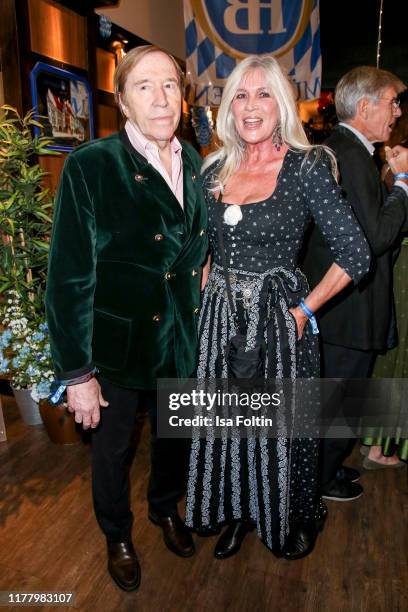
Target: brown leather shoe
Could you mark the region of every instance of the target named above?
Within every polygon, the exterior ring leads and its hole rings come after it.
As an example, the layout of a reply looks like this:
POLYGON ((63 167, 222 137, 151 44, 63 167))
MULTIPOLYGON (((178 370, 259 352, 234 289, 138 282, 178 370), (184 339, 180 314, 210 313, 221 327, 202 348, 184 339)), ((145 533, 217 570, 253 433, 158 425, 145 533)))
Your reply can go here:
POLYGON ((108 543, 108 570, 112 578, 120 588, 126 591, 133 591, 139 588, 141 577, 141 573, 140 566, 131 541, 118 543, 114 542, 108 543))
POLYGON ((182 557, 189 557, 193 555, 195 551, 192 535, 178 514, 165 517, 161 517, 149 510, 149 520, 162 528, 164 541, 167 547, 175 554, 182 557))

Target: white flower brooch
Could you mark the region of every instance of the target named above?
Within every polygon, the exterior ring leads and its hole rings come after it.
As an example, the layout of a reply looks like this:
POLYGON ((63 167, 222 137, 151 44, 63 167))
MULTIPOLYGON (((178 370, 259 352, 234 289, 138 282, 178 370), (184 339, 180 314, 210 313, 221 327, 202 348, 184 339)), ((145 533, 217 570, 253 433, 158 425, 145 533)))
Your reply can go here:
POLYGON ((237 225, 239 221, 241 221, 243 217, 241 209, 241 206, 235 204, 229 206, 226 208, 223 216, 224 218, 224 222, 228 225, 233 226, 237 225))

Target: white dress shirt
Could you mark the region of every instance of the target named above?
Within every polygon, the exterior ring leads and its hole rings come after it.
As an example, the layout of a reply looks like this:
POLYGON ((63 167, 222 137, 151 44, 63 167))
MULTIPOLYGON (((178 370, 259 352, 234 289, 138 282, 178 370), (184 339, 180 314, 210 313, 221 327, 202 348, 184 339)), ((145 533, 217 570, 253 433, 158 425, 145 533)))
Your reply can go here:
POLYGON ((160 174, 164 179, 176 197, 183 209, 183 179, 182 146, 175 135, 170 142, 171 148, 171 156, 172 172, 170 177, 161 160, 158 146, 153 142, 147 139, 130 120, 126 120, 125 129, 131 143, 135 150, 143 156, 160 174))

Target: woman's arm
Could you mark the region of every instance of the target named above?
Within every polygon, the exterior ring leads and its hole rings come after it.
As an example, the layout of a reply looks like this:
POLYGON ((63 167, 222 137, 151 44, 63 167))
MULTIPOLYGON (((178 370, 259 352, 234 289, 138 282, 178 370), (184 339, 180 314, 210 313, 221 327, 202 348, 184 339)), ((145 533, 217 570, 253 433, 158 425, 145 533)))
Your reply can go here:
MULTIPOLYGON (((314 313, 329 300, 343 289, 352 281, 356 284, 369 271, 370 257, 370 250, 367 242, 349 204, 344 199, 340 188, 333 177, 327 155, 324 151, 321 156, 306 174, 303 180, 303 196, 315 221, 330 249, 332 263, 320 281, 309 295, 305 299, 306 306, 314 313)), ((302 336, 307 316, 299 306, 290 309, 298 324, 298 337, 302 336)), ((314 162, 312 158, 306 160, 306 167, 314 162)), ((319 262, 315 261, 317 269, 319 262)), ((310 261, 309 268, 313 265, 310 261)))
MULTIPOLYGON (((333 263, 322 279, 318 284, 304 300, 307 307, 314 313, 330 299, 338 293, 353 280, 338 264, 333 263)), ((302 337, 305 324, 309 319, 301 307, 297 306, 288 310, 296 320, 299 340, 302 337)))
POLYGON ((203 291, 207 282, 211 266, 211 255, 209 254, 206 262, 202 269, 201 290, 202 291, 203 291))

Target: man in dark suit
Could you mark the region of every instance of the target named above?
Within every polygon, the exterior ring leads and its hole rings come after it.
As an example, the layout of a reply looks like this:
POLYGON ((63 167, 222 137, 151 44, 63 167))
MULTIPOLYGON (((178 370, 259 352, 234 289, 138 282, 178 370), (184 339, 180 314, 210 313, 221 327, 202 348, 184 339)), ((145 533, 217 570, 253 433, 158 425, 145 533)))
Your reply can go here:
MULTIPOLYGON (((400 115, 397 96, 403 85, 396 76, 384 70, 364 66, 353 69, 340 80, 335 91, 336 112, 340 122, 326 142, 336 155, 342 188, 364 232, 372 251, 372 264, 369 274, 356 286, 349 286, 324 306, 319 314, 322 354, 322 376, 326 378, 369 378, 376 353, 389 348, 391 339, 393 298, 392 291, 392 253, 400 232, 408 225, 408 150, 401 147, 387 150, 387 158, 395 177, 394 187, 388 197, 373 158, 374 148, 373 143, 387 141, 396 118, 400 115)), ((355 499, 362 494, 363 488, 355 482, 359 477, 358 471, 342 466, 343 460, 351 450, 352 440, 328 438, 322 441, 322 485, 324 498, 342 501, 355 499)), ((318 228, 314 226, 303 266, 312 289, 334 261, 324 238, 318 228)))
POLYGON ((175 554, 188 558, 194 551, 192 537, 177 512, 177 503, 184 492, 188 454, 187 441, 156 438, 156 382, 158 378, 189 377, 195 371, 197 342, 196 330, 199 307, 201 266, 206 254, 206 208, 199 183, 200 157, 188 143, 181 143, 173 136, 180 118, 182 94, 182 74, 174 58, 155 46, 133 48, 122 60, 115 71, 115 90, 117 101, 127 120, 122 132, 80 146, 68 156, 61 179, 56 204, 47 289, 47 311, 52 351, 59 382, 67 387, 67 403, 77 422, 92 428, 92 474, 94 507, 98 522, 107 540, 109 572, 119 586, 128 591, 137 589, 140 582, 140 569, 131 539, 132 517, 129 501, 128 454, 138 406, 148 407, 152 430, 151 469, 148 494, 150 520, 161 527, 166 545, 175 554))

